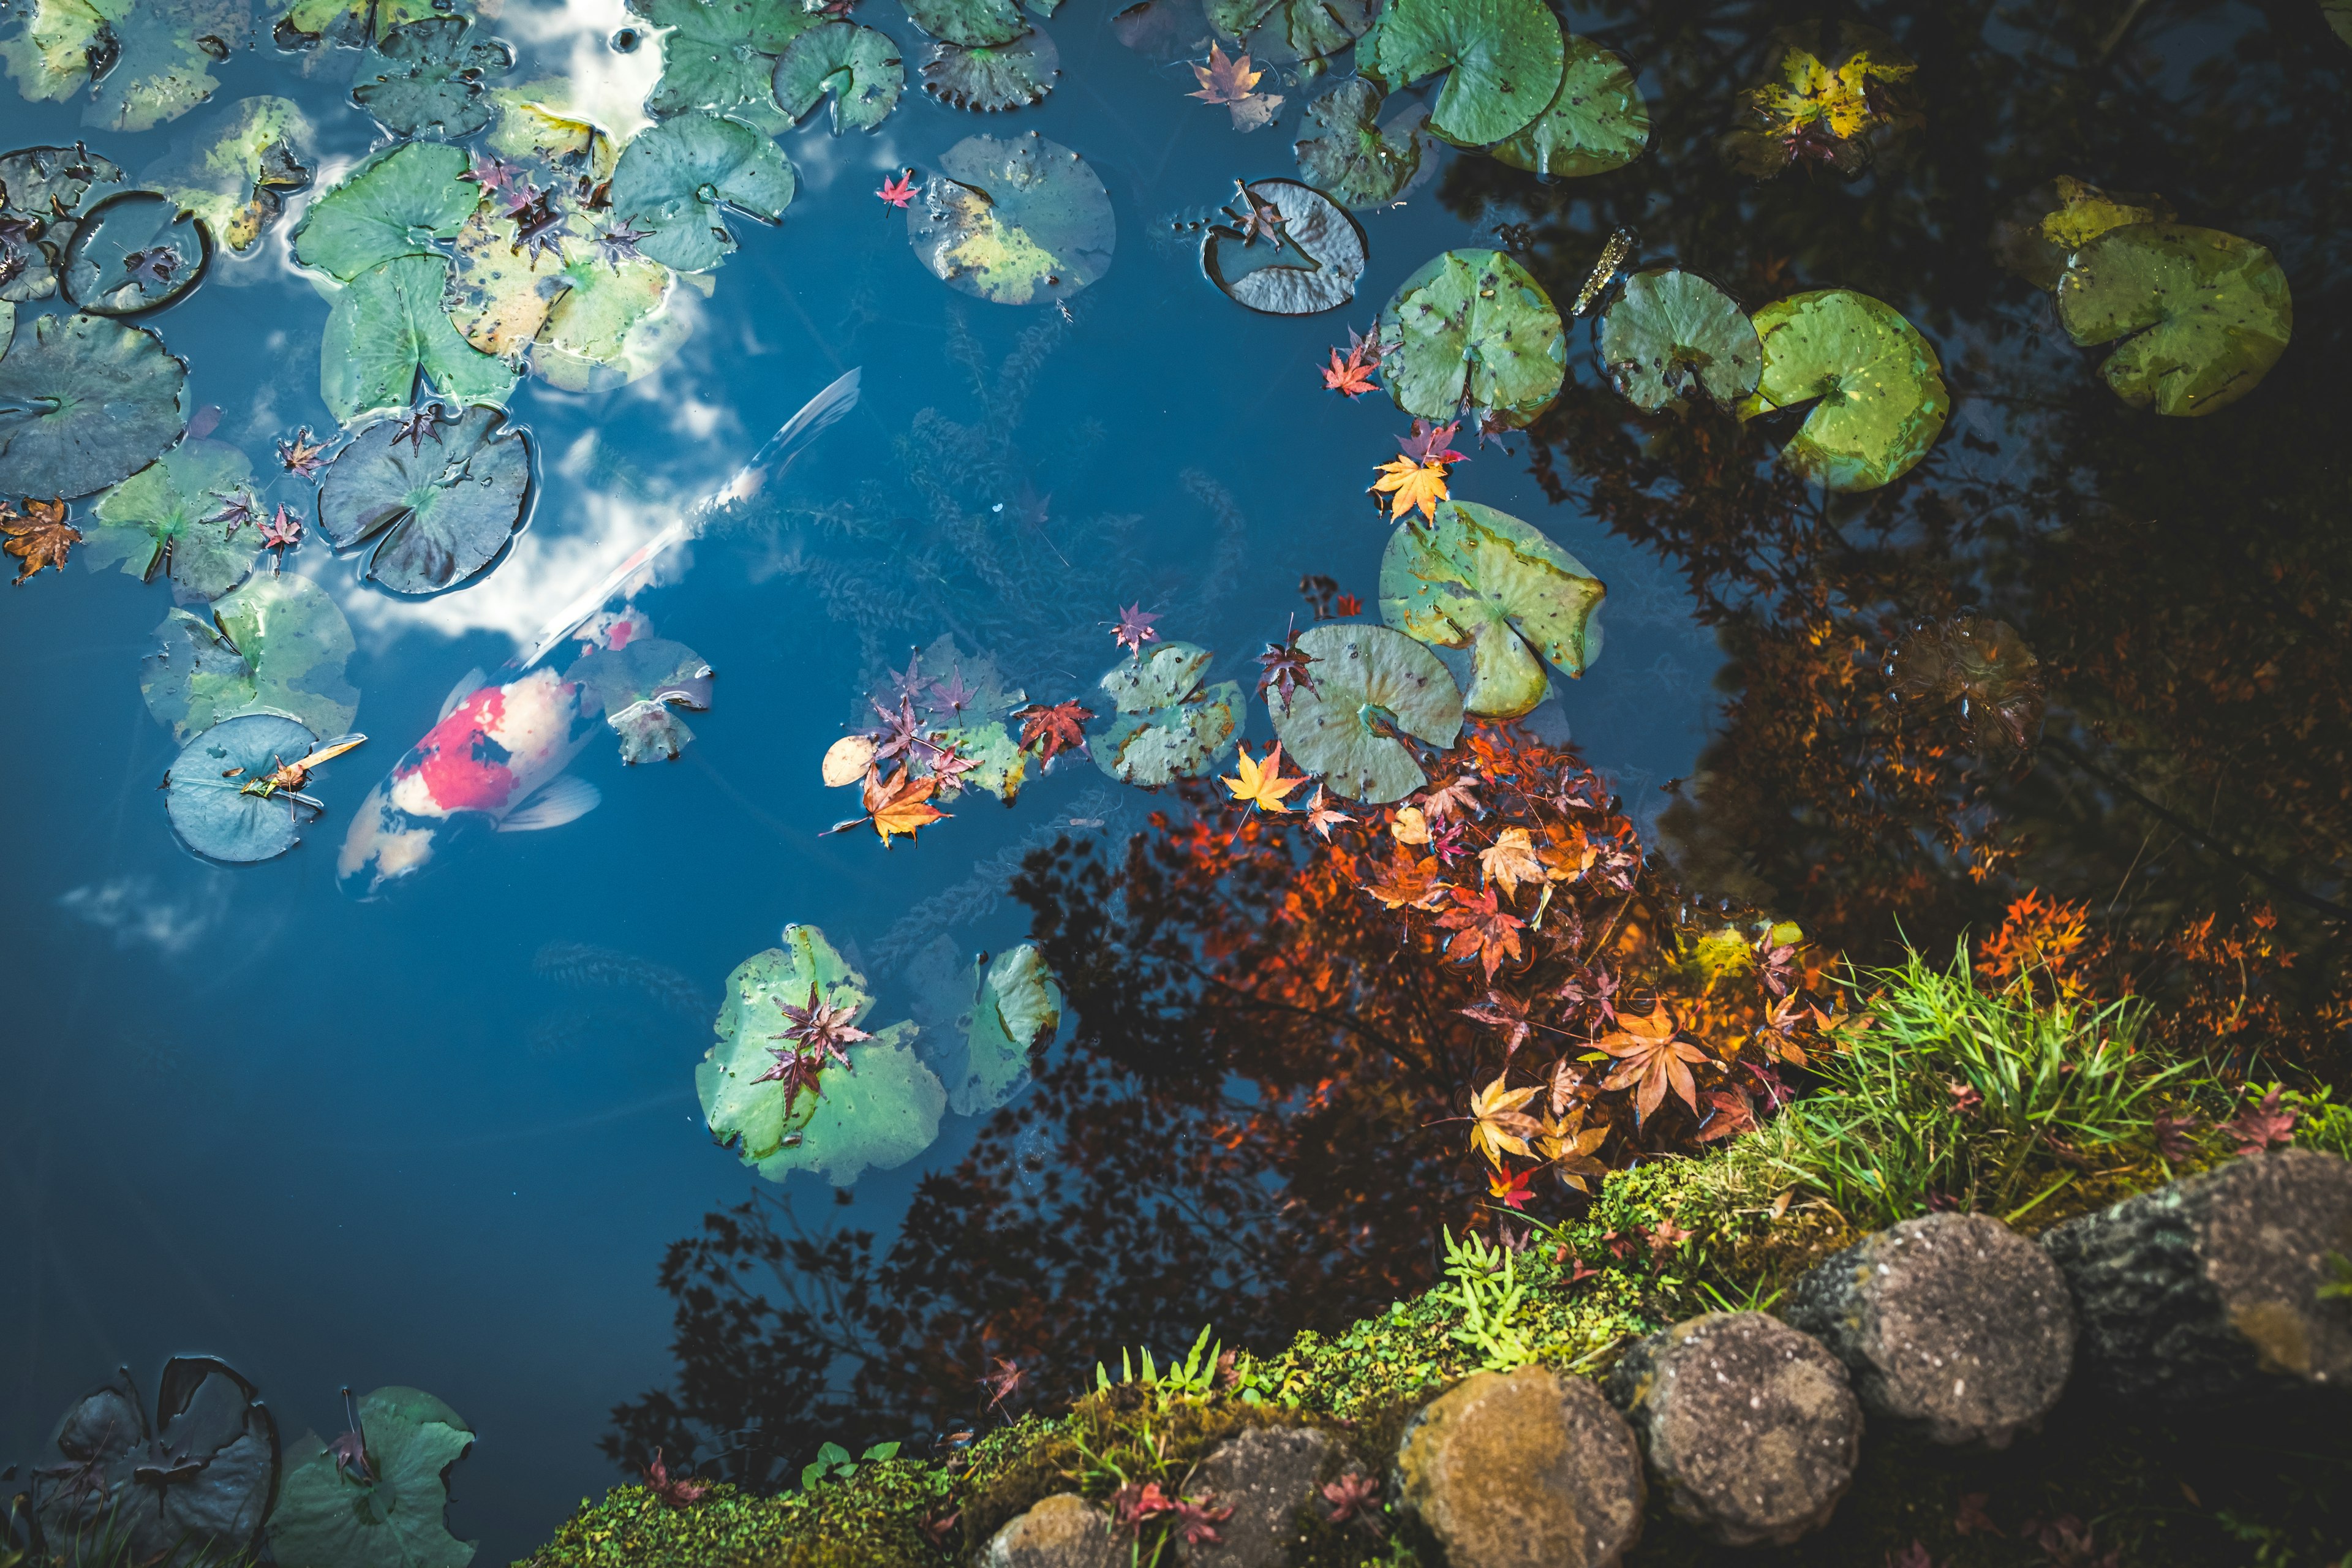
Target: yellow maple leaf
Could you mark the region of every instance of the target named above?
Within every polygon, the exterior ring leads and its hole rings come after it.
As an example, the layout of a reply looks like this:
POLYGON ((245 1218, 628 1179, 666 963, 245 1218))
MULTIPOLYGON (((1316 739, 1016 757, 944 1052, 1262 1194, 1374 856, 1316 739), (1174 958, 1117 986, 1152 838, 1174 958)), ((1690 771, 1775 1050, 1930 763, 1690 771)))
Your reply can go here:
POLYGON ((1238 777, 1220 779, 1239 802, 1272 812, 1287 812, 1283 797, 1307 782, 1304 775, 1281 776, 1281 744, 1277 741, 1262 761, 1252 759, 1244 746, 1240 752, 1237 763, 1238 777))
POLYGON ((1533 847, 1528 829, 1516 826, 1504 829, 1494 845, 1479 852, 1479 860, 1488 882, 1499 885, 1506 896, 1515 896, 1517 887, 1521 881, 1541 883, 1547 879, 1546 866, 1533 847))
POLYGON ((1440 462, 1417 463, 1401 455, 1396 460, 1378 467, 1381 476, 1370 489, 1373 493, 1391 495, 1391 521, 1399 520, 1416 508, 1433 521, 1435 502, 1447 499, 1446 466, 1440 462))
POLYGON ((1433 840, 1423 812, 1419 807, 1408 805, 1400 808, 1391 826, 1391 833, 1399 843, 1410 846, 1427 845, 1433 840))
POLYGON ((1472 1096, 1472 1151, 1482 1153, 1498 1169, 1502 1169, 1505 1152, 1533 1158, 1528 1139, 1540 1131, 1540 1124, 1522 1108, 1541 1090, 1539 1086, 1507 1090, 1503 1074, 1472 1096))

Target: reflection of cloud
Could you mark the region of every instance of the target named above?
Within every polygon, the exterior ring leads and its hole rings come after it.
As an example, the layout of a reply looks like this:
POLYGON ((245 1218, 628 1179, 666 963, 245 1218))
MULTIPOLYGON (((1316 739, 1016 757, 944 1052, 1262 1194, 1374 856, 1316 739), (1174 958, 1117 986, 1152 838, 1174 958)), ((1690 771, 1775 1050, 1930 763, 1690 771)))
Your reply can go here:
POLYGON ((537 75, 560 74, 570 78, 568 112, 597 123, 624 140, 651 122, 643 109, 644 100, 660 78, 663 50, 657 36, 665 29, 652 28, 620 0, 518 0, 506 5, 498 21, 500 34, 530 48, 513 79, 523 82, 537 75), (642 37, 635 50, 623 55, 611 47, 611 37, 625 26, 642 37))
POLYGON ((215 873, 200 896, 181 903, 157 898, 152 879, 143 876, 126 877, 74 888, 58 899, 59 908, 89 924, 113 933, 118 946, 126 947, 147 942, 170 956, 184 952, 226 912, 226 899, 215 873))

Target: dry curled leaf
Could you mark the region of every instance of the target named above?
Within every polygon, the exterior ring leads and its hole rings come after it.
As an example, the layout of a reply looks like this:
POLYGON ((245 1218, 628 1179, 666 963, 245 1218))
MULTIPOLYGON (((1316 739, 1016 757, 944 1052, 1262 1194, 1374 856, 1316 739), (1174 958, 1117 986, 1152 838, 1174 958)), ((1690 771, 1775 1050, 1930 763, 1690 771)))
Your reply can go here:
POLYGON ((68 510, 63 500, 26 500, 22 512, 6 501, 0 501, 0 533, 7 536, 0 549, 23 563, 14 583, 20 584, 46 567, 63 568, 74 545, 82 542, 82 534, 65 521, 68 510))

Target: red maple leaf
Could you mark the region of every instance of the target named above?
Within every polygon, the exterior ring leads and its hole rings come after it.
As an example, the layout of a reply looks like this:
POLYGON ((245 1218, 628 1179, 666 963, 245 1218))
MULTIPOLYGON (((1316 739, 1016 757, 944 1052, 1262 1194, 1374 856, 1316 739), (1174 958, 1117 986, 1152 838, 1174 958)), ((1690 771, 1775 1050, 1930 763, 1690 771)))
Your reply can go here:
POLYGON ((1447 889, 1458 906, 1440 915, 1437 924, 1454 932, 1447 942, 1447 952, 1464 963, 1475 956, 1482 963, 1489 983, 1506 958, 1516 962, 1523 955, 1520 933, 1526 923, 1498 906, 1496 891, 1490 888, 1475 892, 1458 887, 1447 889))
POLYGON ((1335 348, 1330 351, 1330 363, 1321 370, 1325 387, 1353 398, 1379 389, 1379 384, 1370 379, 1375 364, 1366 363, 1352 355, 1343 359, 1339 350, 1335 348))
POLYGON ((1013 711, 1011 717, 1023 720, 1022 746, 1039 745, 1041 761, 1049 763, 1063 751, 1074 748, 1086 751, 1085 723, 1093 717, 1092 711, 1074 700, 1050 705, 1030 704, 1013 711))
POLYGON ((1435 426, 1428 420, 1416 416, 1411 433, 1398 440, 1401 454, 1421 463, 1433 462, 1449 464, 1465 460, 1465 456, 1451 447, 1451 442, 1459 430, 1459 421, 1435 426))
POLYGON ((1754 1129, 1753 1105, 1746 1094, 1736 1089, 1709 1089, 1705 1096, 1713 1109, 1697 1137, 1703 1142, 1727 1139, 1754 1129))
POLYGON ((773 1047, 774 1060, 768 1069, 754 1079, 753 1082, 777 1081, 782 1083, 787 1096, 784 1115, 790 1117, 799 1092, 804 1089, 821 1098, 820 1073, 824 1061, 822 1053, 803 1053, 791 1047, 773 1047))
POLYGON ((1520 1209, 1533 1197, 1529 1184, 1538 1167, 1514 1172, 1507 1174, 1493 1173, 1488 1177, 1490 1195, 1514 1211, 1520 1209))
POLYGON ((1385 1533, 1385 1525, 1379 1513, 1379 1480, 1350 1470, 1332 1482, 1324 1484, 1320 1489, 1330 1509, 1328 1521, 1335 1525, 1355 1521, 1363 1523, 1376 1534, 1385 1533))
POLYGON ((1990 1494, 1983 1492, 1973 1492, 1960 1495, 1952 1526, 1957 1534, 1966 1537, 1981 1531, 1998 1535, 2005 1534, 1991 1519, 1986 1508, 1990 1494))
POLYGON ((1505 1038, 1507 1061, 1526 1040, 1535 1026, 1528 1017, 1528 1003, 1491 989, 1476 1005, 1458 1010, 1462 1016, 1495 1027, 1505 1038))
POLYGON ((905 209, 917 191, 911 178, 912 170, 908 170, 904 175, 895 178, 886 178, 885 184, 875 193, 879 199, 895 207, 905 209))
POLYGON ((984 1375, 979 1382, 992 1394, 988 1410, 992 1412, 1018 1390, 1026 1373, 1013 1360, 995 1358, 997 1371, 984 1375))
POLYGON ((1357 595, 1343 593, 1337 597, 1334 612, 1336 616, 1341 617, 1354 616, 1362 613, 1362 602, 1357 595))
POLYGON ((1279 691, 1287 703, 1295 697, 1297 688, 1303 687, 1312 694, 1317 689, 1306 670, 1315 657, 1296 647, 1298 635, 1294 616, 1284 642, 1267 644, 1258 659, 1263 670, 1258 689, 1261 700, 1266 699, 1269 689, 1279 691))
POLYGON ((2237 1154, 2251 1154, 2289 1142, 2298 1113, 2295 1110, 2280 1108, 2281 1088, 2273 1086, 2258 1105, 2246 1107, 2238 1117, 2220 1129, 2237 1141, 2237 1154))

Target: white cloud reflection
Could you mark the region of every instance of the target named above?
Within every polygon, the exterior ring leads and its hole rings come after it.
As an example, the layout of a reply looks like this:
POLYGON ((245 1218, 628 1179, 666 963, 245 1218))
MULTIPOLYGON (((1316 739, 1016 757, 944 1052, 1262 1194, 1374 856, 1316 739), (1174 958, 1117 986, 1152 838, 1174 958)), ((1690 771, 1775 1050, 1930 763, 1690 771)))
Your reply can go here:
POLYGON ((569 77, 568 112, 603 126, 617 138, 625 139, 651 122, 642 105, 661 74, 660 29, 648 26, 644 18, 630 12, 623 0, 509 0, 497 20, 499 34, 527 47, 514 80, 526 81, 545 74, 569 77), (610 39, 624 27, 635 31, 642 40, 627 54, 613 49, 610 39))
POLYGON ((203 889, 186 900, 170 900, 158 895, 152 879, 134 875, 76 887, 58 898, 58 907, 86 923, 113 934, 117 946, 126 948, 146 943, 169 955, 178 955, 189 948, 226 912, 226 898, 217 878, 209 876, 203 889))

